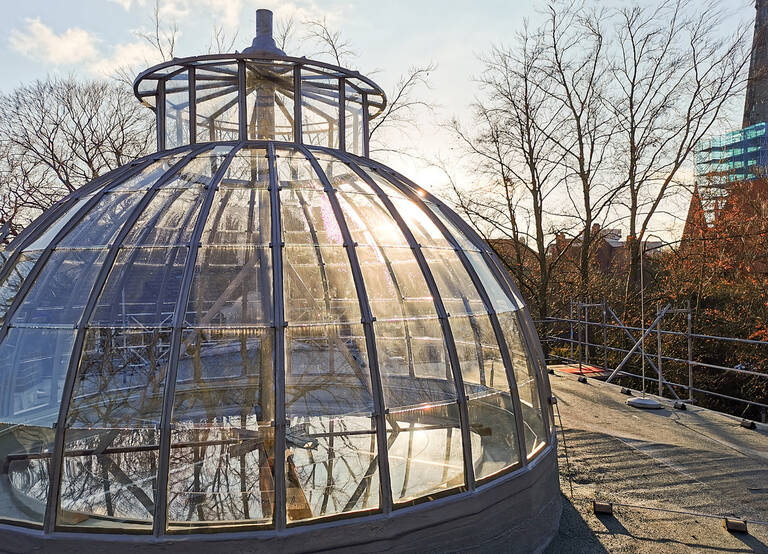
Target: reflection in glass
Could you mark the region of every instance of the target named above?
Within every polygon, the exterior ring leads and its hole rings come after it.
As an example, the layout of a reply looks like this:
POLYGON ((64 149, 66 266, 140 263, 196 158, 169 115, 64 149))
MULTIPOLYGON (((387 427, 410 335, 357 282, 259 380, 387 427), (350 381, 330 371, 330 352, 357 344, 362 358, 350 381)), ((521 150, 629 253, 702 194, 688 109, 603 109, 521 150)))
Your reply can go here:
MULTIPOLYGON (((35 264, 43 252, 38 250, 36 251, 30 251, 21 253, 0 284, 0 326, 4 321, 8 310, 13 303, 24 281, 32 270, 35 264)), ((2 265, 0 269, 5 269, 2 265)))
POLYGON ((11 328, 0 346, 0 469, 0 519, 23 521, 40 525, 43 521, 50 483, 49 475, 56 423, 59 415, 62 389, 72 350, 75 335, 72 329, 55 329, 11 328))
POLYGON ((525 431, 525 440, 527 451, 529 457, 545 444, 547 439, 543 414, 538 392, 538 377, 533 361, 527 351, 521 331, 517 321, 517 312, 509 312, 497 315, 502 329, 512 361, 518 391, 522 407, 522 414, 525 431))
POLYGON ((168 361, 171 333, 169 329, 142 330, 138 329, 92 328, 87 333, 78 370, 74 392, 67 419, 68 427, 88 428, 93 427, 113 428, 154 426, 160 423, 162 400, 168 361))
POLYGON ((272 357, 273 333, 271 328, 242 330, 197 329, 184 332, 175 390, 168 499, 169 526, 173 531, 191 526, 227 523, 260 524, 270 523, 274 512, 274 385, 272 357))
POLYGON ((189 301, 186 312, 185 323, 190 326, 229 325, 263 325, 271 322, 272 314, 272 277, 271 258, 269 250, 264 248, 218 247, 200 247, 195 265, 189 301))
POLYGON ((473 436, 473 457, 475 478, 482 479, 520 462, 513 403, 506 371, 490 321, 487 315, 464 317, 451 317, 450 322, 468 401, 469 428, 473 436))
POLYGON ((392 494, 396 504, 403 503, 445 492, 463 486, 465 481, 463 462, 461 430, 459 422, 458 407, 454 401, 437 404, 427 405, 415 409, 391 410, 387 420, 387 427, 392 494))
POLYGON ((236 63, 222 63, 216 65, 210 64, 202 68, 195 68, 196 86, 196 127, 197 141, 201 143, 217 141, 237 140, 239 135, 238 121, 239 119, 238 68, 236 63))
POLYGON ((116 529, 134 529, 150 532, 155 505, 159 442, 159 432, 154 428, 92 428, 88 429, 67 429, 66 434, 57 525, 65 527, 116 529))

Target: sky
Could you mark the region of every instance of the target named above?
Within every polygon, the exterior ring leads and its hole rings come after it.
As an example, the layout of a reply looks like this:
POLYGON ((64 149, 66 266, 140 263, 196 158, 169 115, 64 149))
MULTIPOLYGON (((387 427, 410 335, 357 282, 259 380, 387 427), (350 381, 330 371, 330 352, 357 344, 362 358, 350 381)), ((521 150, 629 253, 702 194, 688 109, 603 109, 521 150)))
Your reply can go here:
MULTIPOLYGON (((175 23, 179 30, 176 56, 183 57, 206 53, 214 27, 221 27, 228 36, 238 33, 233 47, 239 51, 250 45, 255 29, 256 8, 273 9, 276 21, 293 17, 300 38, 304 19, 326 18, 330 27, 340 30, 356 54, 353 65, 388 90, 411 65, 437 64, 430 78, 431 88, 421 92, 421 97, 434 105, 434 111, 420 113, 418 122, 402 140, 406 148, 419 153, 422 158, 450 160, 457 150, 443 125, 453 117, 466 121, 477 89, 474 79, 480 72, 478 56, 495 44, 509 44, 526 20, 535 25, 542 17, 545 0, 379 0, 159 0, 160 20, 167 25, 175 23)), ((155 0, 4 0, 0 31, 0 83, 0 92, 7 92, 21 84, 53 74, 87 77, 110 77, 117 69, 128 67, 135 72, 160 61, 152 47, 137 34, 151 30, 155 0)), ((444 174, 427 162, 397 155, 388 155, 381 159, 425 186, 439 191, 446 181, 444 174)), ((736 19, 752 17, 751 0, 720 0, 732 4, 736 19)), ((312 57, 313 52, 298 50, 287 54, 312 57)), ((597 6, 625 0, 594 0, 597 6)), ((471 180, 470 175, 458 175, 459 180, 471 180)))

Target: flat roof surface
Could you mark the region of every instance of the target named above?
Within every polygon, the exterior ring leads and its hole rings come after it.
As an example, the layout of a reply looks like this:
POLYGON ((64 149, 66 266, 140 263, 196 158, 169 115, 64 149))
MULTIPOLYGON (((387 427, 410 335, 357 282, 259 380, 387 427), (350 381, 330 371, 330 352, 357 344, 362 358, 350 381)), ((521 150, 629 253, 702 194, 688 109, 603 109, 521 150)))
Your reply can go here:
POLYGON ((673 410, 671 400, 658 399, 665 405, 663 410, 643 411, 625 405, 627 398, 617 386, 590 379, 587 384, 578 383, 577 376, 558 372, 550 376, 553 393, 557 398, 566 442, 558 430, 561 489, 564 495, 564 509, 560 532, 546 552, 768 552, 768 426, 758 424, 758 430, 749 430, 739 426, 741 419, 693 406, 684 411, 673 410), (737 517, 764 524, 748 522, 749 535, 729 534, 719 519, 670 511, 737 517), (594 499, 635 506, 614 506, 614 516, 594 516, 591 503, 594 499))

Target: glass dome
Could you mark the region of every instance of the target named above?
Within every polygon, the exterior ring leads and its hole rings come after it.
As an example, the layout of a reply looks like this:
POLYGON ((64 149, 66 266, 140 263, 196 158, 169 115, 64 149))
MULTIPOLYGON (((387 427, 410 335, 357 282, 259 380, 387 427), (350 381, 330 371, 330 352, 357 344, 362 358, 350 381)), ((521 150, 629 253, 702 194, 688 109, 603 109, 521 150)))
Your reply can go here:
POLYGON ((170 534, 217 530, 278 529, 318 521, 391 512, 446 496, 459 496, 527 468, 553 449, 548 385, 532 323, 516 289, 488 246, 445 205, 392 169, 338 148, 239 136, 240 140, 189 144, 146 157, 94 181, 55 205, 0 254, 0 399, 0 521, 52 530, 170 534))

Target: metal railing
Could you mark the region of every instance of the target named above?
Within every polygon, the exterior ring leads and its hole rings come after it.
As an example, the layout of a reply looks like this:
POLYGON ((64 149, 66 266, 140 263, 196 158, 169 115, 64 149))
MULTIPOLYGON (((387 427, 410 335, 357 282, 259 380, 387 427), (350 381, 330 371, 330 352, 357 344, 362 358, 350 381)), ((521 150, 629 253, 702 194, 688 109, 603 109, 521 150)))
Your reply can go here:
MULTIPOLYGON (((641 387, 644 392, 649 382, 658 386, 657 395, 664 396, 668 392, 670 397, 684 402, 695 403, 694 393, 744 405, 743 417, 751 407, 764 424, 768 410, 768 400, 744 397, 696 386, 696 369, 704 369, 751 378, 768 380, 768 373, 745 368, 742 363, 732 366, 696 359, 695 344, 702 341, 736 345, 743 345, 755 348, 768 347, 768 341, 694 333, 692 326, 692 312, 689 304, 679 308, 657 304, 655 319, 648 325, 639 327, 625 324, 607 302, 581 302, 571 301, 570 317, 552 317, 536 321, 548 365, 560 363, 577 367, 580 374, 585 366, 597 367, 608 373, 606 381, 610 382, 619 377, 642 381, 641 387), (684 340, 684 346, 677 345, 688 354, 684 357, 665 352, 665 336, 684 340), (664 319, 680 315, 685 317, 684 331, 663 328, 664 319), (679 383, 668 379, 670 372, 687 379, 687 383, 679 383), (684 365, 685 371, 669 371, 668 364, 684 365), (632 372, 630 365, 639 360, 641 373, 632 372), (646 364, 650 369, 650 375, 646 375, 646 364), (650 353, 647 345, 649 340, 652 344, 650 353), (593 317, 596 311, 600 313, 598 317, 593 317), (688 397, 681 398, 679 392, 688 397)), ((768 348, 763 354, 768 359, 768 348)))

